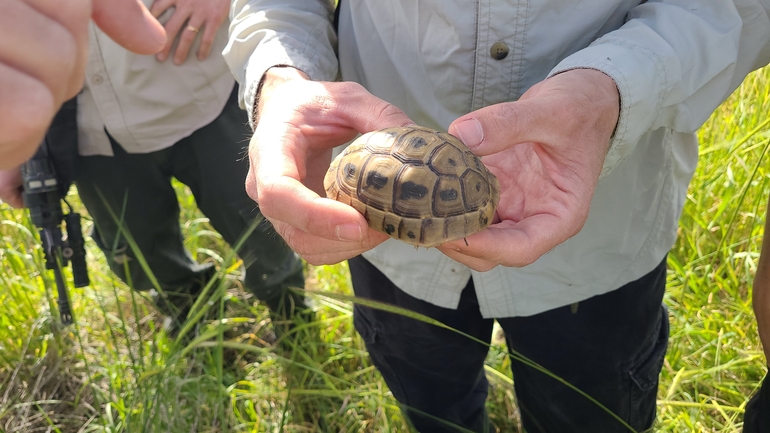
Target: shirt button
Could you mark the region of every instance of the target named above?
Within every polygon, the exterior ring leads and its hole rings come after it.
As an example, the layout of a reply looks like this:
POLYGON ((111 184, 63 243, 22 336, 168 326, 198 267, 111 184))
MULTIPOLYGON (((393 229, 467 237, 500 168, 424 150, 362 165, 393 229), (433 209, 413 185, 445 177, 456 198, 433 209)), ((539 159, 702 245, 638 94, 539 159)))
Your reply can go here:
POLYGON ((104 80, 102 76, 98 74, 97 74, 92 77, 92 81, 95 85, 99 85, 103 83, 104 80))
POLYGON ((507 57, 509 50, 508 46, 502 41, 498 41, 491 46, 490 53, 491 57, 496 60, 501 60, 507 57))

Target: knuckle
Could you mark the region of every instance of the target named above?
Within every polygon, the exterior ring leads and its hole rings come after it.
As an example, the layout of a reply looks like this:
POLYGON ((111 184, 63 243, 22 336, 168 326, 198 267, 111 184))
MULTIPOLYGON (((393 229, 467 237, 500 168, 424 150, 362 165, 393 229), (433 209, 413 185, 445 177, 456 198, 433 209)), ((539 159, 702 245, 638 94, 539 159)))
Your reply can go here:
POLYGON ((259 207, 258 192, 254 179, 254 175, 251 171, 246 178, 245 187, 246 193, 259 207))
POLYGON ((345 82, 336 83, 337 90, 342 94, 346 96, 356 95, 361 92, 365 91, 363 86, 357 82, 347 81, 343 81, 345 82))
POLYGON ((470 267, 474 270, 478 272, 486 272, 494 268, 494 265, 486 263, 480 263, 472 266, 470 267))
POLYGON ((298 244, 295 234, 296 229, 290 226, 286 225, 281 225, 280 224, 281 228, 276 230, 282 237, 288 246, 298 254, 302 257, 305 252, 304 248, 298 244))
POLYGON ((398 116, 401 114, 401 110, 400 110, 395 106, 385 101, 381 100, 377 100, 374 105, 373 110, 377 118, 386 118, 398 116))
POLYGON ((515 135, 527 128, 530 121, 531 115, 530 110, 524 105, 513 103, 501 103, 494 107, 493 115, 487 117, 485 128, 485 133, 496 134, 494 133, 505 134, 511 134, 515 135))
POLYGON ((300 255, 309 265, 316 266, 321 266, 327 264, 325 259, 325 255, 321 255, 315 254, 304 255, 300 254, 300 255))
POLYGON ((252 199, 258 203, 261 213, 269 218, 275 215, 274 197, 275 195, 274 189, 271 185, 263 186, 256 185, 251 192, 253 194, 252 199))

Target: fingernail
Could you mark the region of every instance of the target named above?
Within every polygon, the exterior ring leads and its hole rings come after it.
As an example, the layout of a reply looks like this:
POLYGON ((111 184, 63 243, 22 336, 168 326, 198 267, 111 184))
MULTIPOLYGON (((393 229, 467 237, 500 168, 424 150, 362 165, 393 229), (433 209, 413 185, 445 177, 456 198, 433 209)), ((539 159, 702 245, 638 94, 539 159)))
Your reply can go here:
POLYGON ((161 62, 163 62, 165 60, 165 56, 162 54, 157 54, 156 57, 157 60, 161 62))
POLYGON ((470 118, 461 122, 456 125, 456 129, 460 139, 464 142, 465 145, 471 148, 475 147, 481 144, 484 138, 482 126, 479 121, 474 118, 470 118))
POLYGON ((360 225, 356 224, 343 224, 336 227, 336 232, 338 239, 346 241, 360 241, 362 238, 362 231, 360 225))

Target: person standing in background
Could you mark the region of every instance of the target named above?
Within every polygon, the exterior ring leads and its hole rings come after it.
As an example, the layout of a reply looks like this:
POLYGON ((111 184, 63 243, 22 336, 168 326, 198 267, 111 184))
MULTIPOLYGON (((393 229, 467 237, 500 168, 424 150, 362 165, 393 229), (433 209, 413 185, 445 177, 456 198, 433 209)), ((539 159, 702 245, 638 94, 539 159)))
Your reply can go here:
MULTIPOLYGON (((184 247, 179 218, 179 204, 170 180, 176 178, 190 188, 200 209, 229 244, 233 246, 259 215, 259 211, 242 187, 249 163, 244 159, 244 144, 249 134, 247 114, 238 107, 235 82, 220 54, 227 41, 228 0, 159 0, 145 2, 152 14, 164 24, 169 40, 157 56, 137 55, 123 48, 92 24, 89 29, 90 44, 85 85, 77 98, 79 156, 76 163, 75 182, 82 201, 94 221, 93 238, 104 253, 112 270, 133 288, 142 291, 151 290, 157 307, 176 324, 184 320, 198 293, 214 276, 213 264, 199 265, 184 247), (121 232, 121 226, 127 229, 163 290, 157 291, 121 232)), ((289 291, 289 287, 304 288, 302 261, 273 230, 269 222, 263 220, 246 240, 239 254, 245 266, 244 286, 270 308, 273 317, 289 318, 305 307, 303 297, 289 291)), ((19 189, 7 184, 19 179, 17 169, 0 177, 6 180, 3 200, 20 206, 19 189)))

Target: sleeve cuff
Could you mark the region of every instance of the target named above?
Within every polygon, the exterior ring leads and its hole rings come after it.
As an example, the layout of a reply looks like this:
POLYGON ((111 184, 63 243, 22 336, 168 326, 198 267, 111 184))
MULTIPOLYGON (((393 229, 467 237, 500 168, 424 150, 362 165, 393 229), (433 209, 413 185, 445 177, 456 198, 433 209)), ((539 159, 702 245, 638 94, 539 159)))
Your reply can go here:
POLYGON ((600 39, 592 45, 564 59, 549 73, 548 77, 573 69, 593 69, 603 72, 614 80, 620 95, 620 114, 601 173, 602 177, 610 172, 632 153, 636 144, 649 129, 657 112, 662 105, 664 92, 667 87, 665 70, 661 59, 653 52, 644 46, 629 44, 627 40, 616 40, 611 43, 600 39))

